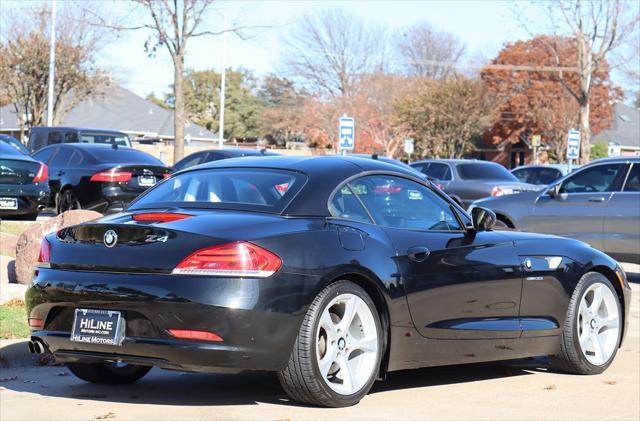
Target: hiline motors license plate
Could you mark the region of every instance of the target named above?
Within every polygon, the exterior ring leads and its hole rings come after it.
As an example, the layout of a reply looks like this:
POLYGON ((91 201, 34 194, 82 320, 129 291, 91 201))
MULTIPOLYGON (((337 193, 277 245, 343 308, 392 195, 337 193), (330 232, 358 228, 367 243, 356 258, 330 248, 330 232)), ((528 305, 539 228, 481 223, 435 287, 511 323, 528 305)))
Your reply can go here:
POLYGON ((138 182, 140 186, 154 186, 156 183, 156 177, 154 176, 139 176, 138 178, 138 182))
POLYGON ((76 309, 71 337, 71 341, 78 342, 95 344, 116 345, 120 345, 124 337, 124 319, 119 311, 88 309, 76 309))
POLYGON ((18 209, 18 202, 16 198, 0 198, 0 209, 14 209, 12 210, 18 209))

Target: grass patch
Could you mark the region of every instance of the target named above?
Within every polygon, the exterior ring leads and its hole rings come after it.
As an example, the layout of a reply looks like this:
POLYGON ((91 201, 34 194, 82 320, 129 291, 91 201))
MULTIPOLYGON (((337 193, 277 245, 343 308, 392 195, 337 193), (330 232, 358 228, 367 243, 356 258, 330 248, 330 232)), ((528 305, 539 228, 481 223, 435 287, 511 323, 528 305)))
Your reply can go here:
POLYGON ((2 220, 0 223, 0 232, 15 235, 19 235, 32 225, 35 222, 9 221, 2 220))
POLYGON ((24 303, 18 300, 14 300, 0 306, 0 338, 5 339, 15 339, 30 337, 30 330, 27 321, 26 309, 24 303))

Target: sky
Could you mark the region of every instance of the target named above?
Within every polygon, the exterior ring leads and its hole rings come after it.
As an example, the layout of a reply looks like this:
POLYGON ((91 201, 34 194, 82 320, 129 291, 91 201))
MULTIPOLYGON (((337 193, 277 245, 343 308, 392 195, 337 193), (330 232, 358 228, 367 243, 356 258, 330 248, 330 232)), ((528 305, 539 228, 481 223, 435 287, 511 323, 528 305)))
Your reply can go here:
MULTIPOLYGON (((258 77, 273 73, 283 74, 281 63, 285 49, 281 45, 303 15, 327 8, 338 7, 354 14, 364 20, 386 27, 391 33, 423 21, 437 28, 454 34, 466 45, 467 60, 492 59, 506 43, 529 38, 532 33, 543 33, 548 26, 539 13, 525 13, 531 9, 530 2, 525 0, 497 1, 482 0, 364 1, 290 1, 227 0, 218 2, 215 10, 208 14, 205 27, 216 31, 222 28, 222 14, 226 15, 231 25, 264 26, 250 31, 252 38, 243 40, 232 34, 228 37, 226 66, 234 68, 243 67, 254 71, 258 77), (529 20, 526 26, 522 24, 523 17, 529 20)), ((173 65, 165 48, 161 47, 156 57, 149 57, 144 51, 144 44, 151 34, 148 30, 121 31, 101 52, 97 64, 110 70, 116 81, 141 96, 145 96, 152 92, 159 96, 170 91, 173 80, 173 65)), ((209 69, 222 70, 223 36, 208 36, 189 40, 186 68, 198 70, 209 69)), ((119 19, 127 19, 130 25, 140 24, 141 16, 130 12, 130 3, 123 0, 74 0, 84 5, 89 5, 119 19)), ((0 0, 0 14, 11 7, 28 7, 44 0, 7 1, 0 0)), ((59 11, 72 6, 72 0, 55 0, 59 11)), ((614 72, 612 76, 615 83, 623 83, 622 78, 614 72)))

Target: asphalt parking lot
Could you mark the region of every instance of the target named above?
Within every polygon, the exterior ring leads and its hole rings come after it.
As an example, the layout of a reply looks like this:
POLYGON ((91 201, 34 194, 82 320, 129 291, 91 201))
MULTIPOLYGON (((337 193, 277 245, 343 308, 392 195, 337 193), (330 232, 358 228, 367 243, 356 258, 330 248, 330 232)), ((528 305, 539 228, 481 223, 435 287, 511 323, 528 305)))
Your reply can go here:
POLYGON ((605 373, 595 376, 574 376, 549 372, 545 360, 526 360, 508 363, 431 368, 393 373, 386 382, 378 382, 358 406, 341 409, 327 409, 301 406, 290 402, 271 373, 246 373, 235 375, 179 373, 155 369, 137 384, 117 387, 98 386, 79 381, 63 367, 3 368, 0 377, 0 420, 60 419, 71 420, 104 419, 166 420, 175 419, 353 419, 611 419, 640 420, 640 275, 636 264, 630 276, 634 292, 630 317, 630 327, 625 341, 612 365, 605 373))

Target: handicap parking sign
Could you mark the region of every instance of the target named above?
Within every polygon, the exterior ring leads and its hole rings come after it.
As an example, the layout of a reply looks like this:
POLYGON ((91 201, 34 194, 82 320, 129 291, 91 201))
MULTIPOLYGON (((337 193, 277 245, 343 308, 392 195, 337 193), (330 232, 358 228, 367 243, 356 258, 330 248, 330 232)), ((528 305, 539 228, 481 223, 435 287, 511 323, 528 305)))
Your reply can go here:
POLYGON ((355 123, 353 117, 340 117, 339 122, 339 129, 338 133, 339 137, 339 150, 353 150, 355 143, 355 123))
POLYGON ((568 134, 567 149, 567 159, 578 159, 580 154, 580 131, 576 130, 569 130, 568 134))

